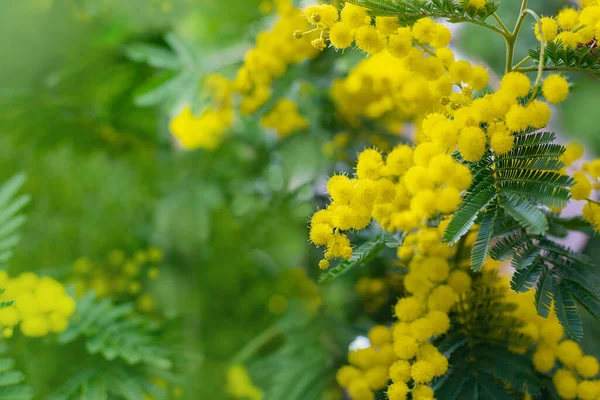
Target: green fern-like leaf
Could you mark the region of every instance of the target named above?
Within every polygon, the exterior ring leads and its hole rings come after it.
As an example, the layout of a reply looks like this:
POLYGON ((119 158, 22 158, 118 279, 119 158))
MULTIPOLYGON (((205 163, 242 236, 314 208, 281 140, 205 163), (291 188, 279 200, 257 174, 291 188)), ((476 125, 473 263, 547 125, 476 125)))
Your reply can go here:
POLYGON ((600 73, 600 54, 597 48, 586 45, 579 46, 575 48, 566 45, 560 41, 553 41, 546 44, 544 60, 540 60, 541 56, 540 48, 532 49, 529 50, 529 56, 538 63, 543 63, 544 67, 552 70, 568 72, 568 71, 593 73, 596 74, 600 73))
POLYGON ((33 391, 29 386, 22 384, 26 377, 21 371, 14 370, 15 360, 11 358, 7 357, 8 345, 5 343, 0 343, 0 400, 28 400, 33 399, 33 391))
POLYGON ((286 399, 293 400, 316 399, 320 398, 333 377, 329 372, 332 361, 327 350, 325 350, 323 338, 327 336, 328 329, 327 321, 318 317, 308 315, 304 309, 297 303, 292 303, 289 312, 278 322, 279 330, 285 339, 285 343, 267 356, 253 360, 249 364, 249 369, 259 386, 264 389, 264 400, 271 400, 286 399), (292 364, 294 368, 284 368, 292 364))
POLYGON ((486 374, 481 374, 477 379, 480 394, 483 398, 487 398, 491 400, 505 400, 508 396, 508 392, 501 383, 493 379, 493 376, 486 374))
MULTIPOLYGON (((595 266, 589 259, 586 255, 576 252, 562 245, 555 242, 544 237, 539 237, 538 240, 540 245, 548 254, 554 260, 559 260, 569 261, 569 263, 575 263, 575 264, 589 267, 594 268, 595 266)), ((593 278, 594 280, 597 278, 593 278)))
POLYGON ((539 276, 543 269, 543 264, 538 260, 525 269, 517 271, 514 273, 510 284, 512 289, 518 292, 525 292, 529 290, 536 282, 539 276))
POLYGON ((514 250, 511 262, 512 267, 517 271, 519 271, 527 268, 534 263, 540 254, 540 249, 535 244, 530 241, 527 241, 520 246, 516 246, 513 250, 514 250))
MULTIPOLYGON (((600 281, 591 270, 594 266, 587 257, 557 243, 546 236, 550 232, 563 237, 567 235, 570 227, 581 230, 583 221, 564 220, 549 212, 547 208, 566 206, 570 198, 570 189, 574 180, 558 171, 564 166, 560 160, 566 148, 553 142, 556 138, 554 133, 526 131, 516 136, 514 149, 502 156, 494 155, 489 149, 479 163, 467 163, 473 174, 473 183, 464 197, 463 202, 451 219, 443 238, 453 244, 470 231, 476 221, 480 224, 470 266, 478 271, 486 254, 497 260, 510 260, 515 272, 511 281, 511 288, 519 293, 535 289, 535 305, 540 315, 547 317, 552 300, 560 321, 571 337, 580 338, 582 334, 580 316, 573 306, 576 298, 594 313, 600 298, 600 281), (497 238, 488 250, 487 244, 491 238, 497 238), (490 223, 493 219, 493 229, 490 233, 490 223)), ((459 156, 455 156, 457 160, 464 162, 459 156)))
POLYGON ((584 218, 580 216, 565 218, 553 213, 548 213, 547 216, 548 220, 553 231, 552 236, 564 237, 568 231, 576 231, 583 232, 589 234, 595 234, 589 223, 584 218))
POLYGON ((484 263, 488 256, 490 244, 493 234, 495 221, 498 214, 497 206, 493 205, 491 210, 485 213, 481 221, 477 236, 473 246, 471 257, 471 266, 474 271, 480 271, 482 268, 484 263))
POLYGON ((544 269, 541 274, 539 280, 536 290, 535 297, 535 304, 538 315, 547 318, 551 309, 552 305, 554 286, 554 280, 552 274, 548 270, 544 269))
POLYGON ((50 395, 46 397, 46 400, 68 400, 78 394, 82 387, 97 376, 99 372, 99 370, 95 368, 85 368, 72 375, 58 388, 50 395))
MULTIPOLYGON (((472 185, 465 195, 462 203, 453 216, 442 238, 451 244, 455 243, 468 232, 477 220, 488 221, 485 215, 495 208, 488 206, 497 201, 503 212, 498 214, 494 224, 499 229, 498 242, 491 247, 490 253, 494 259, 505 259, 515 255, 515 246, 527 244, 521 238, 523 233, 510 222, 515 221, 520 227, 535 235, 543 235, 549 230, 548 218, 542 207, 565 206, 570 197, 569 189, 573 182, 572 178, 561 174, 558 170, 563 167, 559 157, 565 152, 564 147, 553 143, 556 134, 545 132, 538 133, 528 131, 516 137, 514 149, 502 156, 495 156, 489 149, 480 162, 468 164, 474 175, 472 185)), ((473 258, 472 268, 481 268, 481 257, 473 258)), ((532 261, 525 258, 520 261, 532 261)))
POLYGON ((554 310, 568 337, 579 341, 583 336, 583 329, 581 319, 573 296, 569 290, 568 285, 564 283, 555 280, 554 305, 554 310))
POLYGON ((437 397, 450 400, 454 400, 458 398, 470 377, 468 373, 469 370, 466 364, 464 365, 459 365, 455 367, 451 367, 447 373, 438 381, 436 383, 434 387, 435 391, 437 397))
POLYGON ((86 349, 92 354, 101 354, 106 360, 122 359, 131 365, 144 364, 155 368, 166 369, 171 368, 171 362, 168 357, 167 352, 156 343, 155 338, 158 327, 156 323, 134 313, 134 307, 130 304, 115 305, 108 299, 98 300, 93 292, 89 292, 78 301, 76 312, 71 321, 67 330, 59 336, 59 343, 69 343, 83 336, 86 340, 86 349))
POLYGON ((20 239, 18 234, 18 230, 27 219, 20 213, 26 204, 30 201, 30 197, 26 195, 17 196, 18 191, 20 190, 25 181, 25 176, 22 174, 18 174, 3 184, 0 188, 0 264, 4 263, 11 257, 13 249, 18 243, 20 239))
POLYGON ((546 216, 539 208, 525 200, 512 197, 513 196, 505 196, 501 204, 504 210, 518 222, 522 227, 531 230, 532 234, 544 235, 548 228, 548 222, 546 216))
POLYGON ((518 306, 506 300, 506 289, 493 284, 497 278, 492 274, 484 274, 474 280, 471 290, 461 295, 456 306, 456 314, 453 319, 455 323, 448 337, 435 344, 448 357, 451 366, 446 375, 434 383, 436 398, 451 399, 473 398, 478 399, 495 399, 520 398, 526 392, 534 396, 539 395, 544 384, 537 377, 529 355, 516 354, 507 350, 511 346, 528 346, 532 343, 530 339, 518 331, 524 324, 512 315, 518 306))
POLYGON ((540 393, 542 384, 536 376, 531 366, 531 358, 527 355, 521 355, 513 353, 500 346, 493 346, 482 345, 480 351, 480 361, 477 362, 482 368, 501 381, 507 383, 521 392, 526 392, 534 396, 540 393))
POLYGON ((582 325, 577 310, 572 311, 569 307, 574 297, 596 317, 596 305, 600 303, 600 281, 594 272, 594 265, 586 256, 555 242, 544 236, 528 234, 523 228, 497 242, 492 248, 490 255, 511 258, 512 265, 516 270, 511 282, 511 288, 516 291, 521 292, 529 290, 535 287, 535 303, 538 313, 544 317, 548 315, 550 304, 554 300, 555 304, 562 312, 562 317, 558 319, 562 324, 569 323, 564 329, 572 332, 573 337, 579 337, 580 333, 577 328, 582 325), (562 292, 557 294, 557 286, 560 282, 562 292))
POLYGON ((523 198, 530 201, 550 207, 565 207, 570 197, 570 193, 568 189, 573 183, 572 178, 557 172, 550 171, 534 170, 525 169, 523 170, 514 170, 504 171, 499 175, 498 184, 500 192, 523 198))
POLYGON ((455 243, 470 230, 479 215, 496 197, 497 193, 493 185, 493 180, 487 178, 478 185, 467 195, 462 204, 453 216, 444 234, 444 240, 450 243, 455 243))
POLYGON ((321 274, 319 278, 319 283, 327 283, 346 273, 355 267, 367 262, 373 258, 382 250, 386 247, 386 243, 388 240, 388 235, 379 235, 362 244, 355 249, 351 258, 347 260, 342 261, 337 265, 329 270, 321 274))
POLYGON ((149 395, 158 400, 165 400, 169 398, 165 390, 158 387, 151 382, 149 374, 134 367, 126 368, 118 363, 96 365, 92 367, 85 368, 70 377, 44 400, 95 400, 104 399, 137 400, 149 395))
POLYGON ((428 1, 414 0, 346 0, 347 2, 359 5, 368 9, 373 16, 397 16, 403 25, 411 25, 418 20, 425 17, 436 18, 444 18, 456 23, 461 22, 469 22, 482 25, 499 7, 499 2, 488 1, 485 7, 477 8, 470 6, 467 2, 451 0, 432 0, 428 1))
POLYGON ((527 243, 527 238, 522 234, 524 233, 520 230, 514 231, 510 234, 498 240, 491 248, 490 253, 491 257, 496 260, 504 261, 510 258, 515 254, 516 250, 527 243))
POLYGON ((580 304, 593 316, 600 321, 600 300, 596 297, 578 285, 572 282, 567 282, 566 285, 571 293, 580 304))

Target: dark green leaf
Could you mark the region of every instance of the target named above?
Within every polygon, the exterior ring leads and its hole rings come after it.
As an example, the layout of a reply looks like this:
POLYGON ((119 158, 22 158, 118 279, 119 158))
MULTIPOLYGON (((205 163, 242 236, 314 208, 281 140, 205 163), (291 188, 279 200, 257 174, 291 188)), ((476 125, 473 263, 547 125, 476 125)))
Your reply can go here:
POLYGON ((536 288, 535 299, 535 304, 537 311, 538 315, 547 318, 551 309, 552 305, 554 286, 554 278, 552 274, 548 269, 544 269, 541 274, 536 288))
POLYGON ((583 327, 575 301, 567 285, 555 281, 554 304, 554 309, 556 314, 568 337, 578 341, 583 337, 583 327))
POLYGON ((491 257, 495 260, 499 260, 503 261, 509 259, 515 252, 515 250, 523 245, 527 244, 528 238, 520 231, 518 231, 513 234, 505 237, 497 241, 492 247, 490 251, 491 257))
POLYGON ((511 261, 511 265, 514 269, 518 271, 526 268, 530 266, 537 258, 540 254, 540 249, 537 245, 530 241, 514 249, 513 257, 511 261))
POLYGON ((540 48, 534 49, 530 49, 529 54, 531 58, 539 63, 540 62, 556 71, 576 71, 592 73, 596 74, 600 72, 600 60, 597 48, 593 48, 589 46, 582 46, 575 48, 566 45, 560 41, 551 41, 546 44, 546 49, 544 59, 540 61, 541 55, 540 48))
POLYGON ((539 260, 530 265, 528 268, 522 270, 516 271, 513 275, 510 285, 513 290, 517 292, 524 292, 528 291, 537 280, 542 271, 543 265, 539 260))
POLYGON ((548 222, 545 214, 534 205, 525 200, 518 197, 509 196, 505 196, 500 203, 504 210, 518 222, 522 227, 530 230, 533 235, 544 235, 548 227, 548 222))
POLYGON ((493 201, 497 194, 492 181, 486 180, 480 184, 482 189, 475 190, 463 200, 463 204, 459 208, 454 214, 444 233, 443 240, 452 244, 456 243, 460 238, 466 234, 473 225, 479 214, 493 201))
POLYGON ((476 239, 473 245, 471 256, 471 268, 475 271, 480 271, 488 256, 490 241, 492 239, 494 228, 494 224, 498 211, 494 204, 482 217, 476 239))
POLYGON ((480 389, 480 394, 484 399, 497 400, 502 400, 506 399, 509 395, 500 382, 497 381, 488 375, 486 374, 480 374, 477 378, 477 383, 480 389))
POLYGON ((578 285, 571 282, 566 282, 567 286, 571 293, 584 308, 592 315, 598 320, 600 320, 600 300, 578 285))

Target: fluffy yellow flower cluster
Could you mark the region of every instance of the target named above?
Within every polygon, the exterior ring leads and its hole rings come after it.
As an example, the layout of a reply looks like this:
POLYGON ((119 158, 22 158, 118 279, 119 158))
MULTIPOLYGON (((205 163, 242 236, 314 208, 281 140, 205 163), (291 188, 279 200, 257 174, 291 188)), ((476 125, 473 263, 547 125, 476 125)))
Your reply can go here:
MULTIPOLYGON (((216 74, 210 74, 204 80, 203 85, 206 92, 211 99, 211 103, 203 110, 199 116, 195 116, 189 106, 185 107, 171 120, 170 129, 185 149, 200 149, 213 150, 219 146, 233 122, 234 114, 233 94, 241 94, 240 112, 245 115, 253 114, 271 98, 271 82, 286 72, 288 66, 316 56, 318 52, 307 42, 290 40, 294 31, 299 27, 310 28, 299 10, 293 7, 291 0, 275 0, 275 5, 280 18, 270 31, 261 32, 257 37, 256 46, 245 53, 243 66, 238 70, 233 81, 216 74)), ((275 129, 280 136, 284 137, 308 126, 308 120, 298 115, 296 106, 288 100, 283 100, 277 104, 275 109, 261 121, 265 127, 275 129), (284 111, 284 115, 277 114, 284 111)))
POLYGON ((170 130, 174 136, 178 138, 180 145, 186 149, 192 149, 201 148, 209 150, 214 150, 222 142, 223 138, 233 119, 233 100, 232 102, 233 88, 231 82, 225 78, 215 74, 210 74, 205 79, 205 90, 211 94, 212 101, 210 105, 205 108, 199 116, 195 116, 189 106, 184 107, 177 116, 172 119, 170 123, 170 130))
POLYGON ((340 14, 334 6, 328 5, 317 5, 306 7, 304 13, 309 23, 315 26, 317 30, 321 30, 321 38, 313 41, 313 46, 322 49, 326 46, 323 34, 327 31, 330 44, 337 49, 344 49, 350 47, 354 42, 360 50, 370 54, 378 53, 387 48, 392 54, 405 58, 412 50, 413 39, 436 48, 446 47, 451 39, 450 30, 442 24, 438 24, 428 18, 424 18, 418 21, 413 28, 400 28, 398 17, 375 17, 375 26, 372 19, 365 8, 351 3, 346 3, 340 14))
POLYGON ((263 392, 254 385, 246 368, 240 364, 234 364, 227 370, 227 389, 229 394, 235 398, 247 400, 263 400, 263 392))
MULTIPOLYGON (((571 174, 575 182, 570 190, 572 199, 577 200, 585 200, 588 202, 583 206, 582 214, 586 221, 592 226, 595 231, 600 231, 600 204, 592 199, 592 191, 600 189, 600 158, 589 162, 582 163, 581 168, 577 168, 571 174)), ((561 157, 561 161, 564 165, 563 173, 567 173, 566 169, 570 167, 584 155, 584 149, 582 145, 576 142, 571 142, 566 146, 566 150, 561 157)))
POLYGON ((0 271, 0 287, 7 289, 0 297, 0 301, 15 300, 15 305, 0 310, 0 325, 3 329, 2 333, 4 337, 12 336, 14 327, 19 324, 23 335, 31 337, 39 337, 54 333, 59 333, 65 330, 68 324, 68 320, 75 310, 75 301, 66 293, 63 285, 49 277, 42 277, 30 272, 24 273, 15 278, 10 278, 5 271, 0 271))
MULTIPOLYGON (((600 190, 600 159, 596 159, 583 165, 583 170, 573 175, 577 183, 572 188, 578 187, 580 191, 579 195, 587 194, 587 202, 583 208, 583 216, 590 224, 596 232, 600 232, 600 203, 590 199, 592 190, 600 190)), ((574 194, 572 198, 576 198, 574 194)))
POLYGON ((314 57, 319 53, 308 43, 310 42, 290 40, 296 29, 310 28, 299 10, 293 7, 290 0, 280 0, 276 6, 280 17, 271 30, 259 34, 256 41, 256 47, 245 53, 244 64, 238 71, 233 83, 236 92, 242 94, 242 101, 240 107, 242 114, 252 114, 267 102, 271 96, 271 84, 274 79, 284 74, 289 66, 314 57))
MULTIPOLYGON (((447 312, 454 304, 455 295, 463 293, 470 289, 472 281, 468 271, 469 266, 468 262, 463 265, 458 265, 454 262, 450 263, 446 260, 456 257, 457 246, 451 247, 440 241, 448 221, 446 219, 437 227, 424 227, 406 236, 403 245, 398 248, 398 255, 400 259, 407 263, 409 270, 404 279, 404 289, 416 299, 422 299, 430 309, 447 312)), ((474 235, 468 235, 465 239, 465 245, 470 245, 474 240, 474 235)))
MULTIPOLYGON (((409 392, 413 393, 411 398, 421 400, 433 398, 433 390, 427 385, 434 377, 443 375, 448 367, 448 360, 438 351, 436 347, 424 340, 419 341, 411 336, 401 335, 396 338, 396 328, 391 329, 382 325, 377 325, 372 328, 368 334, 370 346, 362 349, 350 351, 348 355, 349 364, 340 368, 337 373, 336 378, 339 385, 347 390, 353 400, 370 400, 375 399, 375 392, 384 389, 387 385, 387 395, 390 400, 405 400, 409 392), (408 383, 413 382, 412 389, 408 387, 408 383), (392 383, 388 386, 390 379, 392 383)), ((434 331, 441 332, 449 321, 443 320, 440 325, 440 318, 434 314, 431 320, 427 319, 416 320, 413 324, 418 332, 429 328, 434 331)))
MULTIPOLYGON (((361 118, 376 119, 392 132, 398 132, 401 128, 401 123, 420 117, 426 112, 439 106, 439 97, 451 95, 452 89, 452 83, 444 73, 443 66, 438 80, 434 75, 429 75, 433 80, 423 76, 426 70, 419 72, 409 70, 406 62, 393 56, 387 50, 363 60, 352 69, 346 78, 334 80, 330 93, 336 109, 346 122, 353 126, 359 126, 361 118)), ((426 59, 438 59, 433 56, 426 59)))
POLYGON ((130 257, 122 250, 114 250, 110 252, 106 260, 94 261, 84 257, 77 259, 73 264, 73 274, 72 281, 75 285, 77 295, 81 296, 91 289, 100 297, 108 297, 118 301, 130 301, 135 300, 140 311, 145 312, 154 312, 156 307, 154 298, 148 293, 143 293, 143 288, 148 281, 156 280, 160 276, 160 271, 156 265, 163 260, 163 251, 156 247, 151 247, 144 251, 138 251, 130 257))
MULTIPOLYGON (((600 172, 600 171, 594 171, 594 166, 595 162, 590 163, 586 163, 585 168, 576 170, 572 174, 575 183, 570 190, 572 199, 577 200, 586 200, 590 198, 594 186, 588 177, 587 170, 591 171, 590 175, 596 183, 596 189, 598 182, 598 175, 593 176, 595 172, 600 172)), ((582 157, 584 150, 582 146, 575 142, 573 142, 566 146, 566 150, 560 160, 565 164, 565 168, 569 167, 572 163, 582 157)), ((594 221, 588 221, 593 225, 594 225, 594 221)))
MULTIPOLYGON (((428 18, 419 19, 412 27, 400 27, 398 17, 376 17, 373 22, 366 9, 357 5, 346 3, 340 14, 330 5, 319 5, 307 7, 304 11, 308 21, 321 30, 321 37, 313 41, 314 45, 322 50, 325 46, 324 34, 327 33, 331 45, 337 49, 346 49, 354 43, 358 49, 374 55, 358 64, 346 78, 333 81, 331 95, 340 114, 351 124, 357 125, 361 117, 376 118, 385 123, 391 130, 395 130, 402 121, 416 119, 432 109, 439 108, 439 99, 452 93, 453 80, 450 72, 455 64, 454 55, 447 47, 451 39, 450 29, 428 18)), ((481 90, 487 85, 488 72, 482 67, 471 67, 467 61, 461 61, 460 65, 468 67, 468 75, 461 76, 465 81, 453 79, 456 84, 467 83, 473 90, 481 90)))
POLYGON ((413 148, 407 145, 396 146, 384 159, 381 153, 373 149, 367 149, 359 154, 355 179, 342 175, 335 175, 329 179, 327 188, 332 200, 327 209, 316 212, 311 219, 310 239, 316 246, 326 246, 325 259, 320 262, 320 268, 327 269, 330 259, 340 257, 348 260, 352 255, 352 248, 349 238, 341 231, 365 229, 374 217, 384 229, 391 231, 410 231, 418 227, 432 217, 442 214, 451 214, 461 202, 461 191, 469 187, 471 180, 471 174, 468 168, 457 162, 440 147, 434 143, 423 143, 413 148))
MULTIPOLYGON (((581 1, 582 8, 579 10, 572 8, 565 8, 559 12, 556 17, 547 17, 541 18, 541 31, 546 41, 559 41, 568 46, 575 48, 582 45, 584 46, 598 40, 600 31, 600 5, 595 1, 581 1)), ((541 39, 539 22, 534 28, 537 39, 541 39)))
POLYGON ((297 104, 288 99, 280 99, 274 106, 271 111, 264 115, 261 120, 261 125, 267 129, 273 129, 277 133, 278 137, 283 138, 287 137, 296 132, 308 128, 310 122, 306 118, 299 114, 297 104))
MULTIPOLYGON (((387 397, 392 400, 405 400, 410 392, 413 399, 433 399, 433 391, 428 385, 434 378, 445 374, 448 368, 448 359, 430 342, 433 337, 445 334, 450 328, 449 313, 456 303, 460 294, 468 291, 471 287, 472 280, 468 270, 468 262, 465 270, 452 261, 452 265, 447 261, 455 258, 456 248, 452 248, 440 241, 445 226, 445 222, 438 227, 432 228, 426 227, 407 235, 403 246, 399 248, 400 257, 409 263, 409 271, 403 279, 404 288, 408 295, 399 299, 394 309, 397 320, 391 328, 376 325, 368 334, 371 346, 360 350, 350 351, 348 357, 350 365, 344 366, 338 371, 337 382, 348 391, 353 400, 374 399, 374 392, 387 387, 387 397)), ((467 239, 466 247, 470 245, 474 236, 470 235, 467 239)))
MULTIPOLYGON (((510 72, 503 77, 499 91, 473 100, 468 90, 461 93, 454 93, 444 100, 446 107, 444 111, 430 114, 423 120, 421 133, 423 140, 429 140, 443 148, 452 150, 458 145, 459 152, 466 161, 475 162, 482 158, 488 145, 498 155, 507 154, 514 146, 514 135, 531 128, 536 129, 544 128, 550 120, 551 111, 547 104, 538 100, 533 100, 524 105, 518 100, 529 95, 532 89, 530 79, 520 72, 510 72)), ((451 68, 451 75, 456 82, 469 76, 469 66, 458 61, 451 68)), ((560 76, 554 75, 547 78, 544 88, 552 78, 563 80, 560 76)))
POLYGON ((574 341, 564 339, 564 330, 553 312, 546 318, 540 317, 535 308, 534 295, 533 291, 519 294, 508 290, 507 295, 510 301, 518 305, 515 315, 526 323, 522 332, 535 341, 536 348, 533 357, 533 363, 536 370, 541 373, 553 375, 552 379, 556 390, 561 398, 567 399, 596 400, 600 395, 600 381, 598 377, 600 367, 597 359, 590 355, 584 355, 579 345, 574 341))

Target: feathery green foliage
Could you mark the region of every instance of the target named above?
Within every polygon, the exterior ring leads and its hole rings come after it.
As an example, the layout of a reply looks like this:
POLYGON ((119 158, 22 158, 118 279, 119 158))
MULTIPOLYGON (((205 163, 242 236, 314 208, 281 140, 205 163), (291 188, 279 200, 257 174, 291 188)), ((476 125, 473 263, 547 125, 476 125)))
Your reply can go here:
MULTIPOLYGON (((473 250, 471 266, 474 270, 480 270, 487 256, 491 239, 496 236, 494 226, 508 226, 512 219, 521 228, 534 235, 544 235, 550 226, 542 207, 564 206, 570 197, 569 189, 573 179, 558 172, 562 165, 559 158, 564 151, 564 147, 553 143, 555 135, 546 131, 540 133, 525 133, 517 137, 514 149, 505 155, 493 157, 490 151, 477 163, 471 163, 470 167, 474 176, 472 185, 467 192, 461 205, 453 216, 444 234, 444 239, 452 244, 457 242, 478 221, 480 225, 479 232, 473 250)), ((491 249, 490 253, 495 259, 503 258, 508 253, 514 253, 515 237, 503 237, 498 245, 491 249)), ((523 265, 522 261, 532 258, 536 251, 534 247, 520 250, 524 253, 513 264, 518 271, 530 264, 523 265)), ((528 278, 523 283, 534 284, 528 278)))
MULTIPOLYGON (((33 392, 31 388, 23 383, 25 376, 22 372, 15 370, 15 360, 7 356, 8 344, 3 342, 4 343, 0 343, 0 400, 28 400, 33 399, 33 392)), ((4 308, 3 304, 0 308, 4 308)))
POLYGON ((81 370, 70 377, 56 390, 43 400, 74 400, 79 399, 86 400, 107 399, 111 398, 127 400, 138 400, 142 398, 146 395, 151 395, 158 400, 169 399, 168 395, 165 390, 152 383, 150 379, 143 372, 130 368, 124 368, 120 365, 102 365, 98 366, 91 366, 81 370))
POLYGON ((0 188, 0 265, 3 265, 11 257, 13 248, 18 244, 20 237, 17 230, 24 224, 26 217, 20 213, 25 205, 30 201, 30 197, 27 195, 16 196, 25 181, 25 176, 22 174, 18 174, 3 184, 0 188))
POLYGON ((500 3, 491 1, 487 3, 485 7, 477 9, 462 1, 448 0, 408 1, 376 0, 346 0, 347 2, 360 5, 370 10, 371 14, 375 16, 398 16, 402 24, 407 25, 411 25, 420 18, 428 17, 435 18, 445 18, 452 22, 469 22, 479 24, 483 24, 499 7, 500 3))
POLYGON ((333 379, 331 368, 334 361, 326 349, 328 337, 333 334, 327 331, 326 320, 321 316, 311 314, 301 308, 299 304, 292 304, 289 311, 282 318, 277 325, 281 334, 285 339, 285 343, 269 354, 249 363, 250 371, 265 390, 264 400, 275 400, 283 398, 292 400, 315 399, 320 397, 333 379), (294 368, 285 367, 293 364, 294 368))
POLYGON ((199 55, 199 51, 174 33, 167 33, 164 38, 170 48, 166 49, 152 44, 142 43, 133 43, 125 47, 125 54, 133 61, 146 63, 153 67, 162 69, 166 71, 151 79, 145 83, 136 90, 135 103, 139 106, 152 106, 162 104, 174 105, 180 99, 197 99, 196 93, 199 89, 199 83, 206 72, 202 66, 204 59, 199 55))
MULTIPOLYGON (((447 399, 472 398, 477 399, 496 399, 521 398, 524 393, 538 395, 543 385, 533 369, 530 357, 506 351, 508 346, 526 346, 532 340, 518 331, 524 323, 510 313, 516 309, 516 305, 507 301, 505 297, 505 288, 492 286, 483 277, 476 280, 471 290, 461 295, 456 311, 456 325, 439 344, 439 349, 448 358, 451 366, 447 374, 433 384, 438 398, 447 399)), ((484 273, 488 280, 493 281, 493 275, 484 273)))
POLYGON ((363 265, 371 260, 378 255, 378 253, 384 249, 389 239, 389 235, 383 234, 374 237, 368 240, 356 248, 353 252, 352 257, 348 260, 341 261, 334 267, 325 272, 323 272, 319 278, 319 283, 326 283, 331 281, 344 274, 350 270, 358 266, 363 265))
POLYGON ((514 229, 512 234, 496 242, 493 246, 491 252, 492 257, 498 260, 505 260, 510 259, 512 266, 516 269, 511 282, 511 289, 520 292, 525 292, 534 288, 536 292, 535 298, 538 314, 547 318, 552 300, 560 321, 566 329, 568 335, 575 339, 581 339, 583 334, 581 318, 574 305, 577 298, 597 319, 600 315, 592 310, 597 310, 595 306, 600 300, 600 293, 598 289, 598 279, 590 269, 592 265, 590 260, 584 255, 576 252, 541 235, 536 235, 522 228, 514 229))
POLYGON ((172 365, 166 350, 155 342, 155 334, 159 327, 157 323, 135 313, 133 305, 129 304, 114 305, 109 299, 98 300, 92 290, 78 301, 76 312, 71 321, 67 330, 60 335, 59 342, 63 344, 69 343, 81 337, 85 338, 86 350, 92 354, 101 354, 107 361, 119 358, 132 365, 141 364, 161 369, 169 369, 172 365))
POLYGON ((575 48, 566 45, 560 41, 552 41, 547 44, 545 49, 544 60, 540 61, 541 55, 540 48, 529 50, 529 56, 538 63, 542 62, 546 70, 569 72, 583 72, 596 74, 600 73, 600 59, 597 47, 587 46, 582 46, 575 48))

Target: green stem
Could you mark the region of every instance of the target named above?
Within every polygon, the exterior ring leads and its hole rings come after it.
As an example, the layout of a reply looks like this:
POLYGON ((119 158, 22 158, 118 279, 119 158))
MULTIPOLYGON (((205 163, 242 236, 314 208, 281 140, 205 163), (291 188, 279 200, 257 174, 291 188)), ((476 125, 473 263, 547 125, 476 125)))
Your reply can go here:
POLYGON ((510 35, 511 33, 503 22, 498 16, 496 13, 492 14, 492 15, 496 21, 500 26, 505 33, 506 35, 510 35))
POLYGON ((505 73, 511 72, 513 63, 515 46, 517 39, 527 14, 525 11, 527 8, 528 0, 523 0, 521 6, 518 19, 512 34, 505 36, 506 44, 506 62, 505 73))
POLYGON ((464 22, 468 22, 484 27, 500 34, 505 37, 509 35, 508 31, 506 32, 499 28, 493 25, 483 22, 476 21, 458 18, 452 18, 452 22, 457 22, 459 23, 464 22))
MULTIPOLYGON (((572 68, 567 67, 557 66, 543 66, 543 71, 550 71, 573 72, 581 72, 582 70, 581 68, 571 67, 572 68)), ((529 72, 535 72, 539 70, 539 69, 538 65, 534 67, 523 67, 516 69, 514 71, 526 73, 529 72)), ((590 71, 588 72, 596 73, 600 72, 600 71, 590 71)))
POLYGON ((539 28, 540 44, 540 58, 538 66, 537 76, 535 81, 532 95, 528 102, 530 102, 535 98, 543 76, 546 45, 541 20, 535 11, 528 9, 524 9, 523 13, 531 15, 535 19, 537 23, 539 28))
POLYGON ((280 329, 278 325, 274 325, 264 331, 253 339, 232 358, 231 364, 243 363, 264 346, 277 336, 281 334, 280 329))
POLYGON ((435 56, 435 53, 426 47, 426 46, 419 43, 416 44, 423 50, 423 51, 432 56, 435 56))
POLYGON ((531 56, 527 56, 519 62, 514 66, 512 68, 513 71, 516 70, 528 61, 532 59, 531 56))
POLYGON ((512 70, 512 66, 513 62, 514 54, 515 41, 512 39, 506 38, 506 59, 505 70, 505 74, 511 72, 512 70))

